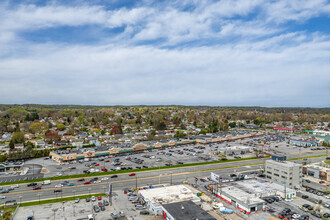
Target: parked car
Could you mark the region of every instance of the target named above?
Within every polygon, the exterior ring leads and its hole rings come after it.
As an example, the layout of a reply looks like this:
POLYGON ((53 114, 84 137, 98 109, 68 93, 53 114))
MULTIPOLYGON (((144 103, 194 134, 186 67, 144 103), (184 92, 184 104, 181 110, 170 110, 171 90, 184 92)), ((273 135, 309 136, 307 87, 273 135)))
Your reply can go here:
POLYGON ((302 198, 305 199, 309 198, 310 197, 306 195, 302 195, 302 198))
POLYGON ((140 210, 140 215, 150 215, 150 212, 145 210, 141 211, 140 210))
POLYGON ((108 206, 109 204, 110 203, 106 200, 103 200, 103 202, 104 206, 108 206))
POLYGON ((93 208, 95 212, 99 212, 100 210, 100 208, 96 205, 94 205, 93 208))
POLYGON ((85 200, 87 201, 85 202, 90 202, 90 198, 87 197, 85 200))
POLYGON ((91 199, 92 201, 96 201, 96 200, 95 196, 92 196, 91 199))

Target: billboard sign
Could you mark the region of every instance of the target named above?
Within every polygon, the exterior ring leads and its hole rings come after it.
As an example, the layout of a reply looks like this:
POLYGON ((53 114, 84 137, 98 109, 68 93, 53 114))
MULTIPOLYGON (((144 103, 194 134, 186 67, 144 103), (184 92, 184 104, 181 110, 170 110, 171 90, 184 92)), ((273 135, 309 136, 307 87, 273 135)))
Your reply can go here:
POLYGON ((216 174, 211 172, 211 180, 218 183, 220 182, 220 176, 216 174))

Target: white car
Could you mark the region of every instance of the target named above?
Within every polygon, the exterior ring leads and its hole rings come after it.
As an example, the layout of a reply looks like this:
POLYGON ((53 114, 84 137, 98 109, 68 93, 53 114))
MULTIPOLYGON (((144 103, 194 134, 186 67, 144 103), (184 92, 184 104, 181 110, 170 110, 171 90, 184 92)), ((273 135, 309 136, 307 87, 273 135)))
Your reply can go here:
POLYGON ((96 180, 96 181, 93 182, 95 183, 101 183, 101 181, 100 180, 96 180))
POLYGON ((59 185, 55 185, 55 188, 60 188, 64 186, 61 184, 57 184, 59 185))
POLYGON ((106 177, 101 178, 102 182, 104 180, 108 180, 110 178, 106 177))
POLYGON ((0 199, 5 199, 7 197, 5 196, 0 196, 0 199))
POLYGON ((326 195, 325 196, 326 199, 330 199, 330 194, 326 195))
POLYGON ((58 171, 57 176, 62 176, 62 173, 59 173, 58 171))
POLYGON ((292 217, 294 219, 299 219, 300 217, 300 215, 298 214, 293 214, 292 217))
POLYGON ((96 201, 96 200, 95 196, 92 196, 91 199, 92 201, 96 201))
POLYGON ((19 185, 15 184, 17 185, 12 185, 11 188, 19 188, 19 185))

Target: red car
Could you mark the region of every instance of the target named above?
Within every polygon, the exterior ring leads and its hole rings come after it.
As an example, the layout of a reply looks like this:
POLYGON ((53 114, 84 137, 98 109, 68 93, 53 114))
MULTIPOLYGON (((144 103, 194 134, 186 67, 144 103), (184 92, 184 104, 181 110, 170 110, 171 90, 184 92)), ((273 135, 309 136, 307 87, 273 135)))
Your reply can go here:
POLYGON ((136 174, 135 173, 131 173, 131 174, 128 175, 130 176, 135 176, 136 174))
POLYGON ((102 200, 102 197, 100 196, 98 196, 98 200, 102 200))
POLYGON ((110 162, 110 160, 105 160, 105 162, 110 162))
POLYGON ((103 206, 103 204, 104 203, 100 202, 98 204, 99 207, 103 206))
POLYGON ((109 171, 105 168, 100 169, 105 172, 109 171))
POLYGON ((86 182, 83 183, 85 184, 90 184, 91 182, 90 181, 86 181, 86 182))
POLYGON ((97 164, 94 164, 94 166, 99 166, 99 163, 95 163, 97 164))
POLYGON ((84 181, 86 179, 82 178, 80 179, 77 180, 79 181, 84 181))
POLYGON ((41 186, 36 186, 36 187, 32 189, 34 190, 40 190, 41 188, 41 186))

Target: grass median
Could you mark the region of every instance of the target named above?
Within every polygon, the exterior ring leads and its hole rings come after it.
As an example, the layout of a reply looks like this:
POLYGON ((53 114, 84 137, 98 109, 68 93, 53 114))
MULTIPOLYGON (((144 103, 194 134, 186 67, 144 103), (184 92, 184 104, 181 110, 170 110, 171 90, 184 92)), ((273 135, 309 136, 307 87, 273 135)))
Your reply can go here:
MULTIPOLYGON (((245 158, 228 160, 214 161, 207 162, 193 163, 174 165, 170 166, 154 167, 140 169, 126 170, 112 171, 95 173, 85 174, 78 174, 74 175, 60 176, 30 180, 15 181, 11 182, 0 183, 0 186, 16 184, 30 183, 33 182, 41 182, 45 180, 65 180, 70 179, 90 177, 101 176, 118 174, 127 173, 149 171, 163 169, 171 169, 185 167, 197 166, 206 165, 218 164, 234 162, 245 161, 260 159, 262 159, 262 158, 252 157, 250 158, 245 158)), ((264 158, 269 158, 269 156, 265 157, 264 158)))
POLYGON ((93 196, 97 197, 98 196, 107 196, 107 195, 103 193, 99 193, 97 194, 79 195, 68 197, 59 198, 55 199, 49 199, 37 201, 27 202, 20 204, 20 207, 32 206, 37 205, 46 204, 55 203, 59 202, 72 201, 78 198, 81 200, 87 198, 89 198, 93 196))

